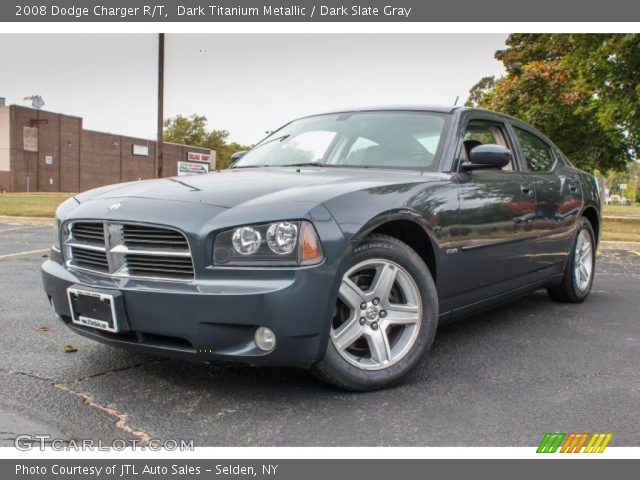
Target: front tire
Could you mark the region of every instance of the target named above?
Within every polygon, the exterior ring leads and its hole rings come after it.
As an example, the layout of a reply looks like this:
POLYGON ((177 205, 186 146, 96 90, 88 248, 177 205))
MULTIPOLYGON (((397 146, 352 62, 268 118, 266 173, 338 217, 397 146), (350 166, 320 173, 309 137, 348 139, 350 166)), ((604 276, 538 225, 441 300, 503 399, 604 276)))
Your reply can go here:
POLYGON ((560 284, 547 289, 549 295, 556 301, 572 303, 579 303, 584 301, 588 296, 591 290, 595 273, 595 235, 591 223, 584 217, 582 217, 573 243, 573 247, 567 265, 564 276, 560 284))
POLYGON ((436 288, 430 273, 424 262, 409 246, 391 236, 375 234, 369 237, 355 247, 342 280, 335 308, 325 357, 313 367, 316 373, 326 381, 343 389, 363 391, 385 388, 397 383, 415 368, 432 344, 437 325, 438 304, 436 288))

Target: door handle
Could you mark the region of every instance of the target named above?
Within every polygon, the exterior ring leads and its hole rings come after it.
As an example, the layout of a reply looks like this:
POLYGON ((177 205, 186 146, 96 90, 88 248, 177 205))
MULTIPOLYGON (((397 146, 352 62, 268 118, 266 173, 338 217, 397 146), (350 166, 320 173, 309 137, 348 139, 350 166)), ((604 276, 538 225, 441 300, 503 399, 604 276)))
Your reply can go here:
POLYGON ((570 192, 575 193, 579 192, 578 191, 578 184, 575 182, 570 182, 569 184, 569 188, 570 192))
POLYGON ((529 196, 527 195, 531 195, 533 190, 531 184, 527 183, 521 183, 520 187, 523 194, 529 196))

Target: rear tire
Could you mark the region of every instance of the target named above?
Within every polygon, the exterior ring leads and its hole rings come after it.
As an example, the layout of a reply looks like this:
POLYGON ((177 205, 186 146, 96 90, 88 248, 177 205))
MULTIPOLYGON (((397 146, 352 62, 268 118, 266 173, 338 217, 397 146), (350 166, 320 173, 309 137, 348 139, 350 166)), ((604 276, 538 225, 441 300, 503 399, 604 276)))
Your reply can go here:
POLYGON ((547 289, 549 296, 558 302, 579 303, 585 300, 588 296, 591 290, 595 273, 595 235, 591 223, 584 217, 582 217, 572 245, 570 257, 568 261, 563 279, 558 285, 549 288, 547 289))
POLYGON ((315 373, 324 380, 346 390, 362 391, 386 388, 400 381, 414 369, 432 345, 437 325, 438 303, 436 288, 429 270, 419 255, 407 245, 395 238, 385 235, 374 234, 357 245, 354 249, 343 277, 334 312, 326 353, 323 359, 314 366, 315 373))

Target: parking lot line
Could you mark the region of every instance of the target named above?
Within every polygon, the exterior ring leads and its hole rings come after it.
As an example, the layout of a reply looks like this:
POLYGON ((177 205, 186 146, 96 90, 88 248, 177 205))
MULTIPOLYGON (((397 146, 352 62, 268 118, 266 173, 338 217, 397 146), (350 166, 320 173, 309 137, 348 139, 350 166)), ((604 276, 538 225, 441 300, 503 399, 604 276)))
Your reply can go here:
POLYGON ((32 250, 28 251, 19 252, 8 254, 0 255, 0 259, 8 258, 13 257, 32 254, 48 252, 50 250, 49 248, 45 248, 45 249, 32 250))

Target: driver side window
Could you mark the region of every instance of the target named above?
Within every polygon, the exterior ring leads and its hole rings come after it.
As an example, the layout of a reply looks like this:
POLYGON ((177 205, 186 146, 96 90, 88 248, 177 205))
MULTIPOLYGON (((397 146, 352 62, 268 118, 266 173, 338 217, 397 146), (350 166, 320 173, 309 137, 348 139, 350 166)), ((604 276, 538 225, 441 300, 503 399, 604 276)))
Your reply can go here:
MULTIPOLYGON (((506 139, 503 128, 496 124, 481 122, 470 122, 465 129, 463 136, 463 147, 461 150, 461 161, 469 161, 471 150, 477 146, 489 144, 495 144, 503 146, 511 150, 510 146, 506 139)), ((513 158, 507 166, 503 167, 502 171, 514 171, 513 158)))
POLYGON ((378 143, 370 139, 363 137, 358 137, 352 144, 347 154, 345 163, 348 165, 362 165, 366 164, 370 157, 376 154, 376 153, 382 149, 378 143))

